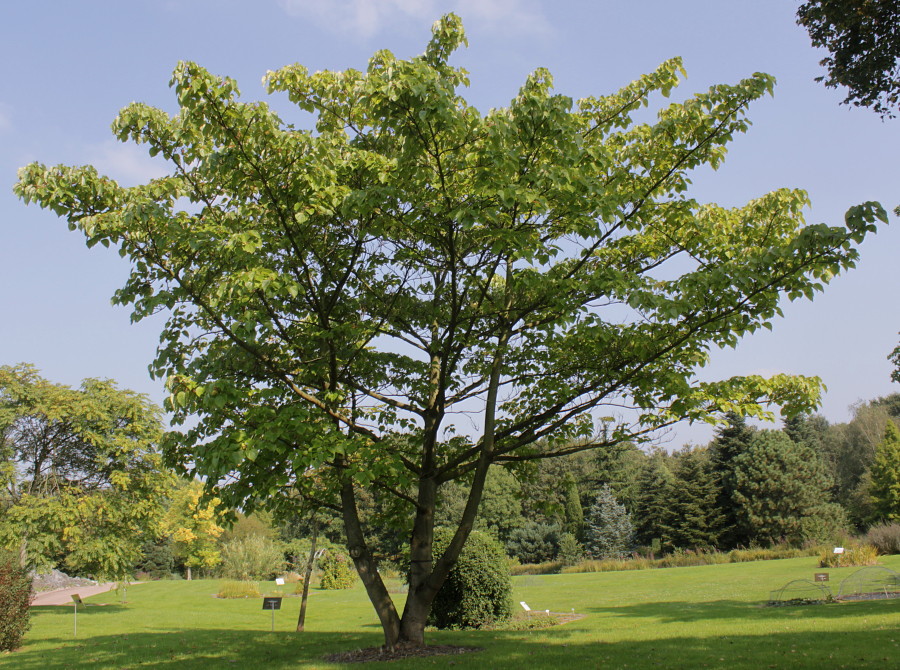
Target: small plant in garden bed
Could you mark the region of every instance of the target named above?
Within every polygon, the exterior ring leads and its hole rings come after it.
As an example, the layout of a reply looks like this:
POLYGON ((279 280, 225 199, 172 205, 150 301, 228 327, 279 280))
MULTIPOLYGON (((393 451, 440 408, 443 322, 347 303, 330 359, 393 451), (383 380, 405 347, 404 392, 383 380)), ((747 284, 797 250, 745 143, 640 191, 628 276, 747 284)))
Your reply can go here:
POLYGON ((866 544, 853 545, 845 547, 843 553, 835 553, 832 551, 824 551, 820 556, 819 567, 828 568, 865 566, 877 565, 878 561, 878 551, 874 546, 866 544))
POLYGON ((217 594, 217 597, 226 599, 249 598, 260 597, 260 593, 255 584, 245 581, 229 581, 222 584, 217 594))

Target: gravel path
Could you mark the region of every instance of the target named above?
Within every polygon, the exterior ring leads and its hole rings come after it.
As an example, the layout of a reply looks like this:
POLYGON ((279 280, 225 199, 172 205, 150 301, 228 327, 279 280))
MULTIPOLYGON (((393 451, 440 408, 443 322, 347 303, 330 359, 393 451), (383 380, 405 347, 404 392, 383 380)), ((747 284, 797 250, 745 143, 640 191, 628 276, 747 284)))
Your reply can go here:
POLYGON ((113 590, 117 587, 115 582, 108 582, 95 585, 74 587, 38 593, 32 602, 32 606, 55 605, 70 605, 73 603, 71 595, 77 594, 82 598, 84 598, 113 590))

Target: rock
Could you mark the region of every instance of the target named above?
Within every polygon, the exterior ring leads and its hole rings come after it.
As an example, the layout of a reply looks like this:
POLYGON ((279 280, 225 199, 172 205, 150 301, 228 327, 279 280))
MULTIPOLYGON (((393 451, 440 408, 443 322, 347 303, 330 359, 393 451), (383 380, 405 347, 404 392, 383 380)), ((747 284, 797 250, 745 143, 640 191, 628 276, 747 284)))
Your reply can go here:
POLYGON ((98 585, 97 581, 85 578, 75 577, 71 577, 58 570, 54 569, 50 573, 33 576, 33 587, 36 592, 48 591, 81 586, 98 585))

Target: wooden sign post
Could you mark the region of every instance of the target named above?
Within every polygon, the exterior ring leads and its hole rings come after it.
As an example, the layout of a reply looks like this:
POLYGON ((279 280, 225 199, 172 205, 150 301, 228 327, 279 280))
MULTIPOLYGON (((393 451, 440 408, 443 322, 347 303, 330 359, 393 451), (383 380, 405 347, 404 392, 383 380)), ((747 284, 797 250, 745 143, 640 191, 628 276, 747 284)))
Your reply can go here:
POLYGON ((73 637, 77 637, 77 617, 78 605, 83 605, 83 602, 79 594, 74 594, 70 597, 72 597, 74 608, 74 630, 73 637))

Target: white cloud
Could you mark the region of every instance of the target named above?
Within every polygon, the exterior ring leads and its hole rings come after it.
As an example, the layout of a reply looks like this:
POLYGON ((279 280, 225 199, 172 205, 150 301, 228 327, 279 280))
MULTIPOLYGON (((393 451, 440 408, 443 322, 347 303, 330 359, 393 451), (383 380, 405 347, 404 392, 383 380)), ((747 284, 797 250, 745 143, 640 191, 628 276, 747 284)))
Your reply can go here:
POLYGON ((448 11, 459 13, 466 25, 479 26, 495 32, 525 36, 541 36, 550 33, 550 23, 535 0, 457 0, 447 3, 438 3, 434 0, 279 0, 279 4, 289 15, 311 20, 324 29, 353 34, 363 38, 368 38, 404 20, 432 21, 448 11))
POLYGON ((119 181, 124 187, 147 182, 151 179, 163 176, 168 173, 165 163, 162 159, 148 156, 146 145, 123 144, 113 140, 109 140, 93 147, 88 152, 88 162, 96 167, 99 172, 119 181))
POLYGON ((493 31, 521 36, 547 36, 551 31, 550 23, 538 4, 532 0, 456 0, 456 11, 465 22, 476 24, 493 31))
POLYGON ((289 15, 310 19, 322 27, 340 32, 348 32, 365 38, 370 37, 386 27, 404 18, 425 19, 436 19, 434 4, 433 0, 279 0, 279 4, 289 15))

